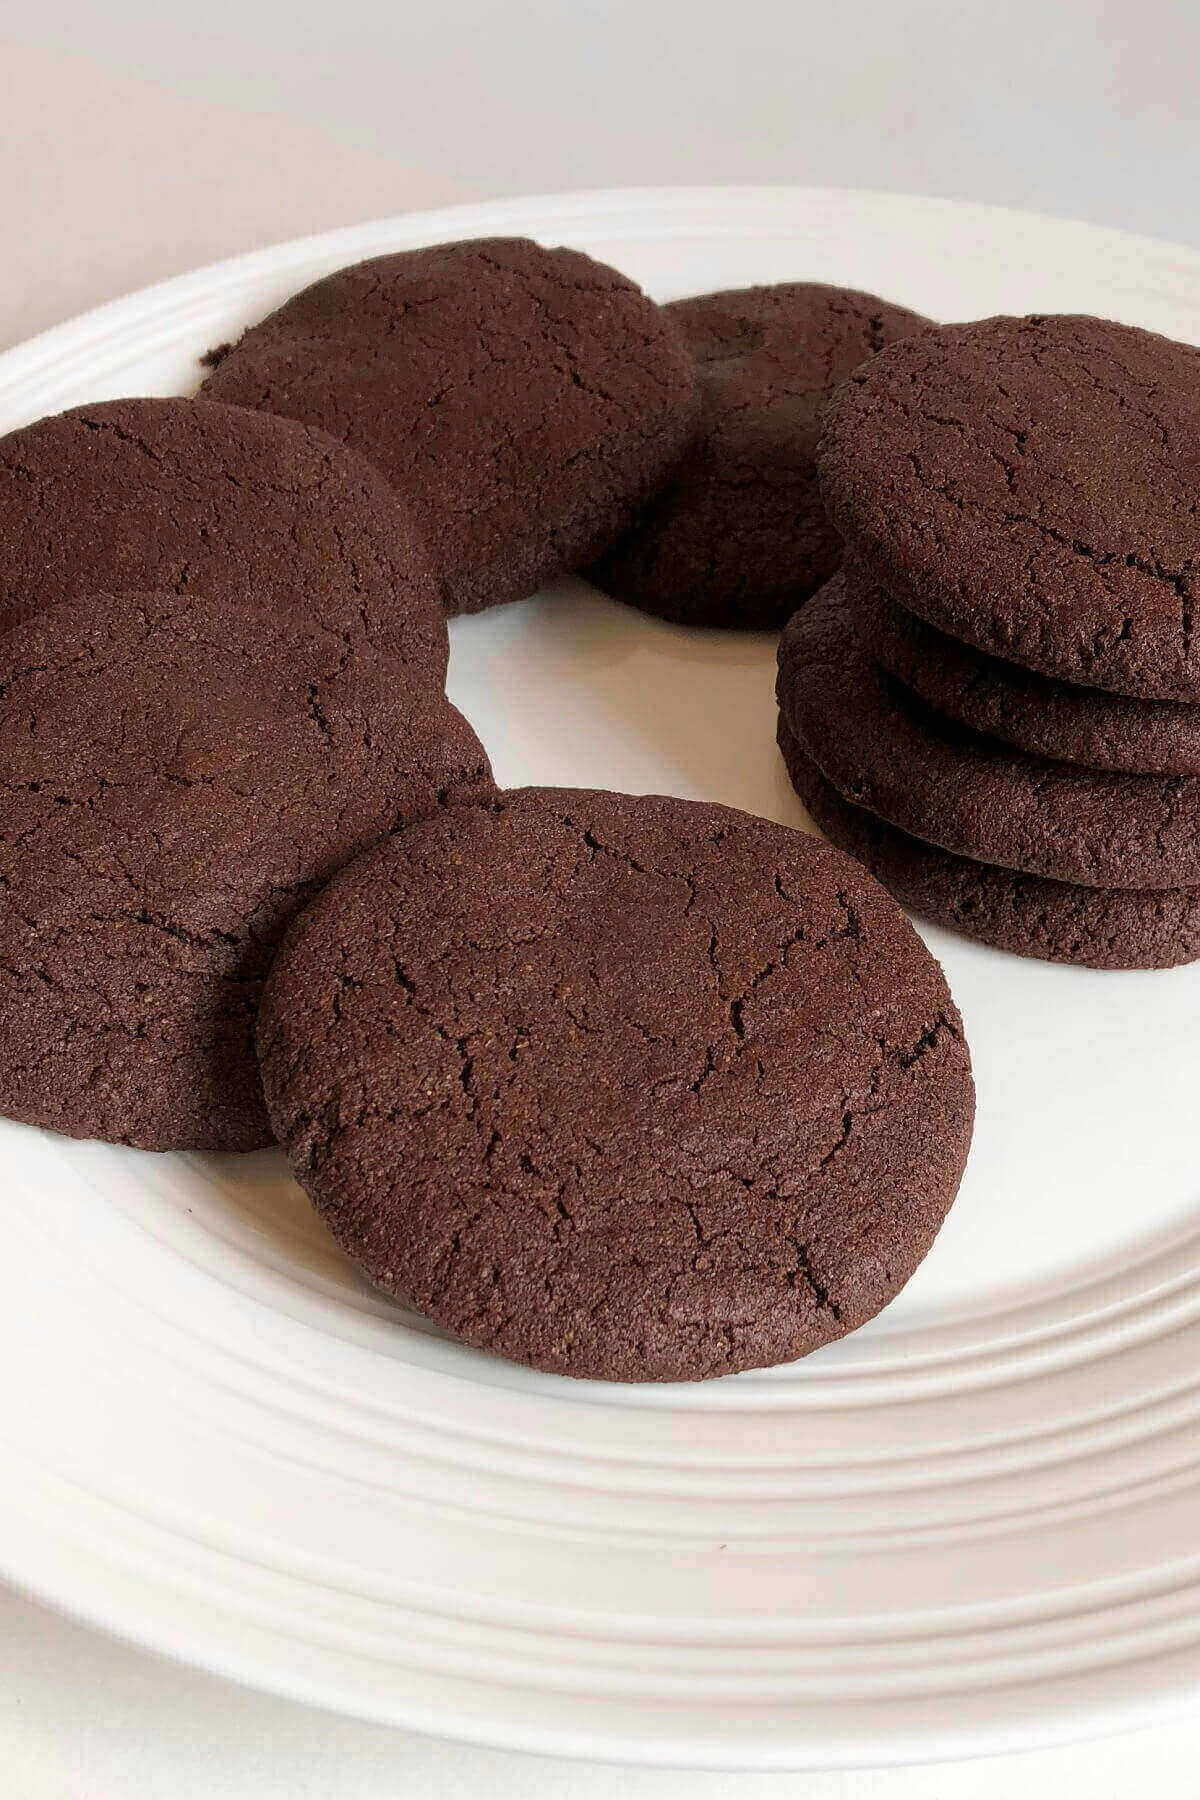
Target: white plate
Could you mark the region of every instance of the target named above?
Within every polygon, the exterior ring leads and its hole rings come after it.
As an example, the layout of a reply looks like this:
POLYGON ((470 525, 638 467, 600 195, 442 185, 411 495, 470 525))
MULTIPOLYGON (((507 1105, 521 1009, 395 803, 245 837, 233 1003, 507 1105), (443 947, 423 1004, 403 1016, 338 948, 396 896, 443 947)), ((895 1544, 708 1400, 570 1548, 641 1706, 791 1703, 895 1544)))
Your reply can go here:
MULTIPOLYGON (((929 931, 967 1021, 980 1091, 976 1145, 958 1204, 925 1267, 878 1322, 799 1365, 694 1387, 623 1389, 535 1375, 457 1346, 359 1286, 275 1158, 157 1157, 0 1127, 1 1563, 17 1581, 98 1623, 189 1660, 284 1693, 414 1728, 530 1749, 678 1764, 767 1768, 926 1759, 1024 1745, 1157 1719, 1200 1696, 1200 967, 1164 975, 1098 974, 1025 962, 929 931)), ((1089 228, 965 205, 849 193, 728 189, 567 197, 490 205, 375 223, 223 264, 97 311, 0 359, 0 427, 97 396, 186 388, 199 353, 323 270, 380 251, 465 235, 524 232, 608 258, 663 297, 760 280, 813 277, 866 286, 944 318, 998 311, 1085 309, 1200 338, 1200 254, 1089 228)), ((553 594, 454 626, 451 690, 489 745, 499 778, 703 795, 800 823, 775 750, 771 641, 686 633, 617 607, 568 582, 553 594)))

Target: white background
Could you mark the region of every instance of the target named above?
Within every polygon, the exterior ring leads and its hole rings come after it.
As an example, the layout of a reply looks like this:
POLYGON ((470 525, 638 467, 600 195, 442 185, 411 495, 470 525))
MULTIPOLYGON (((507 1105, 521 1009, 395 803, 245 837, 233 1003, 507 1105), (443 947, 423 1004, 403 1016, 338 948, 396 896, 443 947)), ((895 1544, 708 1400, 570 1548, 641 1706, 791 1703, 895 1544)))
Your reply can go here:
MULTIPOLYGON (((1200 243, 1200 8, 1167 0, 1037 0, 803 5, 803 0, 445 0, 339 0, 325 8, 284 0, 212 0, 186 10, 163 0, 83 0, 19 9, 1 9, 0 216, 4 224, 0 346, 158 277, 301 232, 443 201, 586 186, 753 181, 865 186, 991 200, 1200 243)), ((380 1800, 386 1795, 582 1800, 614 1794, 648 1800, 760 1799, 963 1800, 1070 1792, 1099 1800, 1149 1790, 1193 1800, 1200 1790, 1200 1724, 998 1762, 843 1776, 712 1777, 604 1769, 463 1749, 323 1715, 236 1689, 111 1642, 0 1589, 0 1789, 6 1800, 380 1800)))

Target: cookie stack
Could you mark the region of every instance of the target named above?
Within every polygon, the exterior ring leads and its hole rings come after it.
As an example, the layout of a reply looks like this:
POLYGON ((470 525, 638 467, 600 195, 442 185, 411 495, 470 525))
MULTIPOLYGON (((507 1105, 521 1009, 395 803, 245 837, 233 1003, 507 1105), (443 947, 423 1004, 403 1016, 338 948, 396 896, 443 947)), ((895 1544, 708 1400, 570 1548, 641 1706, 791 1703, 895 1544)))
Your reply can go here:
POLYGON ((1194 616, 1200 585, 1200 349, 1118 324, 1085 317, 997 318, 914 335, 862 366, 832 399, 819 456, 822 496, 845 545, 844 570, 790 621, 779 650, 779 740, 794 784, 824 832, 863 861, 911 909, 980 940, 1023 954, 1103 968, 1161 968, 1200 957, 1200 633, 1194 616))

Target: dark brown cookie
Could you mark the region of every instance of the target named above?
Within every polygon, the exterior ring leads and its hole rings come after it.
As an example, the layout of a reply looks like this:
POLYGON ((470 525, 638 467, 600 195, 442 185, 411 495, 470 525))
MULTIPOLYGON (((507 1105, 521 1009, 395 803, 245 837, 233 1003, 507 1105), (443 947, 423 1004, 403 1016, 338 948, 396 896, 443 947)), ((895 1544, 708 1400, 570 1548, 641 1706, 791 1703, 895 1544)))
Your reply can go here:
POLYGON ((341 632, 322 632, 291 615, 250 612, 240 599, 146 594, 67 602, 0 636, 0 1035, 0 1112, 47 1128, 152 1148, 247 1149, 270 1142, 251 1037, 261 980, 284 925, 342 862, 396 825, 450 800, 491 794, 490 770, 474 734, 441 693, 408 684, 404 662, 377 646, 347 646, 341 632))
POLYGON ((203 401, 152 398, 109 401, 49 417, 0 439, 0 631, 52 605, 103 591, 167 590, 237 597, 258 608, 284 609, 323 627, 384 636, 415 678, 442 685, 449 653, 444 620, 428 563, 393 489, 369 464, 323 433, 266 415, 203 401))
POLYGON ((920 334, 884 352, 855 373, 830 402, 819 460, 824 497, 833 521, 874 576, 896 600, 943 630, 986 651, 1066 681, 1153 699, 1200 701, 1200 634, 1192 630, 1200 583, 1200 349, 1108 321, 1072 316, 991 319, 920 334))
POLYGON ((260 407, 322 427, 371 458, 401 492, 432 555, 449 613, 470 612, 530 594, 544 582, 597 556, 627 525, 637 506, 662 482, 692 435, 698 404, 695 368, 671 324, 630 280, 582 254, 518 239, 492 239, 435 246, 374 259, 337 272, 294 296, 223 355, 203 386, 209 397, 260 407))
POLYGON ((587 574, 603 590, 671 621, 702 626, 778 629, 840 562, 840 544, 826 518, 817 485, 815 455, 821 413, 831 388, 883 345, 927 323, 917 315, 865 293, 814 283, 789 283, 711 294, 677 302, 663 309, 679 327, 700 371, 702 404, 700 430, 667 485, 642 509, 632 528, 587 574))
POLYGON ((938 711, 976 731, 991 735, 1034 755, 1090 768, 1130 773, 1200 774, 1200 707, 1178 702, 1141 700, 1068 685, 998 659, 951 638, 899 606, 868 579, 849 567, 845 574, 853 595, 864 643, 882 667, 938 711))
POLYGON ((1200 777, 1131 775, 1091 771, 1030 757, 936 715, 879 668, 859 636, 854 605, 840 573, 796 615, 781 638, 778 692, 781 712, 804 752, 843 796, 922 840, 977 860, 1055 879, 1101 887, 1164 888, 1200 884, 1200 777))
POLYGON ((1086 887, 1013 872, 955 855, 915 839, 842 798, 804 754, 781 717, 778 738, 793 785, 819 828, 832 842, 864 864, 903 905, 924 918, 986 944, 1023 956, 1102 969, 1163 969, 1200 959, 1200 888, 1121 890, 1086 887))
POLYGON ((795 1357, 862 1324, 895 1294, 927 1252, 958 1186, 970 1139, 974 1096, 961 1023, 940 971, 896 906, 860 868, 810 837, 712 804, 561 790, 525 790, 412 827, 347 868, 293 926, 267 983, 257 1032, 269 1110, 295 1172, 343 1248, 373 1280, 475 1345, 557 1373, 625 1380, 694 1379, 795 1357))

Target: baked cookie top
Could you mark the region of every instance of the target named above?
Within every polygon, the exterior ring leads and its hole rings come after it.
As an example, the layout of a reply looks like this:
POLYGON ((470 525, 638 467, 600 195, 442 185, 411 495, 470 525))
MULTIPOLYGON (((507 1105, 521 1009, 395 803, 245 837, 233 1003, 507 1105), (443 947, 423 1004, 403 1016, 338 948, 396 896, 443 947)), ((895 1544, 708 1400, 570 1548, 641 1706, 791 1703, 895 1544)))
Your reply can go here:
POLYGON ((322 427, 371 459, 398 489, 429 551, 449 613, 472 611, 531 593, 547 580, 595 557, 627 526, 634 510, 663 479, 691 436, 698 404, 696 369, 671 323, 631 280, 585 255, 520 239, 486 239, 428 247, 373 259, 338 271, 295 295, 219 358, 203 389, 212 398, 258 407, 322 427))
POLYGON ((974 1094, 961 1024, 940 970, 898 907, 860 867, 810 836, 712 804, 604 793, 527 789, 409 827, 344 870, 292 927, 268 981, 257 1031, 268 1110, 295 1172, 342 1247, 371 1279, 471 1343, 549 1371, 621 1380, 698 1378, 795 1357, 861 1324, 890 1299, 925 1255, 958 1186, 971 1134, 974 1094))
POLYGON ((831 400, 819 462, 826 506, 851 550, 897 601, 947 632, 991 653, 1065 680, 1148 698, 1200 700, 1200 637, 1192 626, 1200 579, 1200 348, 1086 315, 995 318, 920 334, 890 348, 855 372, 831 400))

